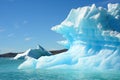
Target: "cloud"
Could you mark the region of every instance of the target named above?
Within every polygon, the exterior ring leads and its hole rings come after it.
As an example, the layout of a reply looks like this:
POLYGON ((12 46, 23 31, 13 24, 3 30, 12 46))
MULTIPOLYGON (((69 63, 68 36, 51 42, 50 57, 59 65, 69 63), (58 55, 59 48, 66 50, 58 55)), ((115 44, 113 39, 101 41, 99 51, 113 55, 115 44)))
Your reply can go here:
POLYGON ((29 41, 33 38, 30 37, 27 37, 23 40, 28 41, 29 41))
POLYGON ((28 22, 27 20, 24 20, 20 22, 15 22, 17 23, 13 24, 15 29, 19 29, 23 27, 25 27, 25 25, 29 23, 28 22))
POLYGON ((0 28, 0 32, 4 32, 5 30, 6 29, 0 28))
POLYGON ((29 21, 25 20, 24 19, 23 24, 27 24, 28 22, 29 21))
POLYGON ((8 37, 13 37, 14 35, 14 33, 10 33, 9 35, 8 33, 8 37))

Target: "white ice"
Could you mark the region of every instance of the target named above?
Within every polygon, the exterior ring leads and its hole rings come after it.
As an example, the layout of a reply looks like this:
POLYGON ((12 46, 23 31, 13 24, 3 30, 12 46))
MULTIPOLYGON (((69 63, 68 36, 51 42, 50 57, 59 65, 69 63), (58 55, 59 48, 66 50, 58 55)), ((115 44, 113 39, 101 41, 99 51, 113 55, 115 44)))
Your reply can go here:
POLYGON ((68 51, 57 55, 51 56, 44 56, 37 59, 36 60, 28 59, 19 66, 19 69, 26 69, 27 67, 33 69, 50 69, 54 68, 69 69, 100 69, 104 70, 105 69, 109 69, 120 70, 120 4, 116 3, 117 4, 108 4, 108 9, 107 9, 100 7, 96 7, 94 3, 92 6, 79 7, 81 8, 73 9, 71 10, 67 18, 60 24, 52 28, 52 30, 57 32, 58 33, 63 35, 63 36, 66 40, 59 42, 67 48, 69 49, 68 51))
POLYGON ((29 49, 25 51, 25 52, 21 54, 17 54, 14 58, 15 59, 27 59, 29 57, 37 59, 41 57, 42 56, 50 56, 52 54, 50 52, 46 50, 42 47, 39 45, 38 45, 36 49, 29 49))

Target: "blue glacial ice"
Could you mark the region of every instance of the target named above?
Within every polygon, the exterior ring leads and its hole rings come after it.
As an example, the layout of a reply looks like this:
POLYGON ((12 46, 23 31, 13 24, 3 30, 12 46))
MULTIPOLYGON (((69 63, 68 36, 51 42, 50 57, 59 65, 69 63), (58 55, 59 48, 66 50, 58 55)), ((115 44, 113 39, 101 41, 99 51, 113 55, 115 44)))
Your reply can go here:
POLYGON ((66 40, 58 42, 68 48, 68 51, 57 55, 51 56, 45 56, 41 57, 38 59, 29 58, 18 67, 18 69, 24 69, 28 68, 33 69, 51 69, 55 68, 66 69, 94 69, 107 70, 105 69, 114 70, 120 70, 120 4, 116 3, 117 4, 113 4, 109 3, 107 9, 102 7, 96 7, 94 3, 92 6, 90 6, 80 7, 76 9, 72 9, 66 19, 60 24, 53 27, 52 28, 53 31, 55 31, 63 36, 66 40))

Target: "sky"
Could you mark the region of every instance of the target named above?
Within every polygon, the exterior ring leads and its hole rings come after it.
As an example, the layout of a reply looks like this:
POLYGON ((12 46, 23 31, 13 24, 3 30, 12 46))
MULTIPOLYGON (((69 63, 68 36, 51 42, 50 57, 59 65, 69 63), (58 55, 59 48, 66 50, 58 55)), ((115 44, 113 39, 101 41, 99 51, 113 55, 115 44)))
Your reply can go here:
POLYGON ((22 52, 30 48, 34 48, 39 44, 48 50, 59 49, 63 49, 64 47, 58 44, 57 41, 60 41, 65 39, 61 36, 63 35, 58 34, 50 29, 52 28, 52 27, 59 24, 66 18, 69 13, 71 9, 80 7, 85 6, 89 6, 93 4, 96 4, 96 6, 101 6, 106 8, 108 3, 120 3, 120 0, 0 0, 0 55, 1 53, 12 52, 22 52))

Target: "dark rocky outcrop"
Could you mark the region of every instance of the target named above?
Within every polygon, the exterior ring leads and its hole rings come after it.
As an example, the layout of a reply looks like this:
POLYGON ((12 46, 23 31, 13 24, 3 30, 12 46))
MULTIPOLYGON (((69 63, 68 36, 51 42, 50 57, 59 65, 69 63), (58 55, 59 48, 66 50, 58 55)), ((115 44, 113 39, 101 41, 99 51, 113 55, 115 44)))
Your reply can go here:
POLYGON ((51 50, 50 52, 54 55, 64 52, 65 52, 69 49, 63 49, 61 50, 51 50))
POLYGON ((0 57, 14 57, 19 53, 15 53, 9 52, 11 53, 0 54, 0 57))

